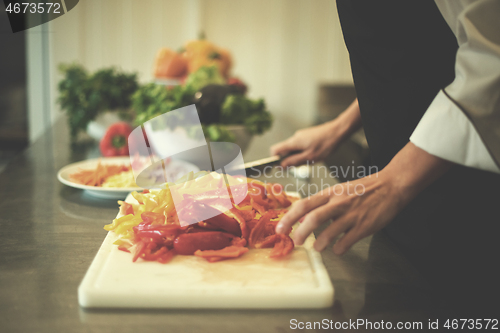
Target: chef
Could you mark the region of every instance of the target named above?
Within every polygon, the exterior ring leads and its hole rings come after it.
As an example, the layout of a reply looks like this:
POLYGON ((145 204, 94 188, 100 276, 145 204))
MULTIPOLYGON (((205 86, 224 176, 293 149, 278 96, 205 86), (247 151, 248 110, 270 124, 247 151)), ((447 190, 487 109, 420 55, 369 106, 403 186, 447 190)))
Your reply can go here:
POLYGON ((282 166, 298 165, 310 160, 321 160, 360 127, 364 127, 373 162, 379 172, 355 181, 341 184, 335 191, 328 189, 296 203, 277 226, 277 232, 282 232, 304 217, 303 221, 293 234, 294 240, 299 246, 311 232, 328 221, 333 221, 317 238, 314 247, 320 252, 339 236, 333 247, 334 254, 343 254, 358 241, 381 230, 398 246, 431 283, 434 290, 454 305, 457 313, 485 316, 499 313, 499 262, 500 146, 500 0, 377 1, 369 0, 337 0, 337 6, 346 45, 349 51, 352 71, 358 99, 334 121, 296 132, 294 136, 271 147, 271 153, 283 155, 292 151, 302 151, 283 160, 282 166), (356 186, 364 187, 364 195, 350 189, 356 186))

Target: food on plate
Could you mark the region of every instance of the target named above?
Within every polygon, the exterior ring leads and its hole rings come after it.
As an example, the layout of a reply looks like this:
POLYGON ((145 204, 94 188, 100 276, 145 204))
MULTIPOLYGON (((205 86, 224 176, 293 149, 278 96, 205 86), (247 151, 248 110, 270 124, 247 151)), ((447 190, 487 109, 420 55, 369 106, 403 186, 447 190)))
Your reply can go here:
POLYGON ((102 186, 108 178, 117 175, 121 174, 123 172, 131 172, 131 166, 129 165, 102 164, 100 161, 95 169, 85 169, 69 175, 70 180, 77 183, 90 186, 102 186))
POLYGON ((132 127, 128 123, 124 122, 118 122, 109 126, 99 145, 100 149, 102 155, 106 157, 117 156, 126 156, 129 154, 128 145, 127 141, 128 137, 132 131, 132 127))
POLYGON ((133 172, 130 168, 129 170, 120 172, 120 173, 107 177, 101 186, 105 188, 119 188, 138 187, 135 181, 134 174, 133 172))
POLYGON ((176 255, 194 255, 212 262, 240 257, 250 249, 273 248, 269 257, 276 258, 282 257, 292 252, 294 245, 292 239, 286 234, 275 234, 275 227, 295 198, 288 196, 281 185, 266 183, 244 177, 225 175, 214 172, 201 172, 195 174, 191 173, 174 183, 166 183, 163 189, 131 193, 136 202, 118 201, 120 208, 120 215, 103 228, 119 236, 115 243, 119 250, 132 253, 132 260, 158 261, 165 264, 176 255))

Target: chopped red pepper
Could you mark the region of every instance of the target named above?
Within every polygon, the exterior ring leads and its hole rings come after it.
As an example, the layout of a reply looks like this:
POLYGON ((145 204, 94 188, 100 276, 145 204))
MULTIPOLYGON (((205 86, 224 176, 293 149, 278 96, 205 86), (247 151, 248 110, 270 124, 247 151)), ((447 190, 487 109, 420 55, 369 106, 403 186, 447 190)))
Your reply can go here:
POLYGON ((272 194, 273 194, 276 199, 280 204, 283 207, 289 207, 291 204, 290 200, 287 198, 282 185, 278 184, 272 184, 274 185, 270 186, 272 194))
POLYGON ((275 234, 265 238, 265 239, 260 242, 256 244, 255 243, 255 248, 270 248, 274 246, 276 242, 277 238, 277 235, 275 234))
MULTIPOLYGON (((270 254, 272 258, 283 257, 290 253, 294 247, 293 240, 286 234, 275 234, 275 228, 281 215, 288 210, 283 208, 290 204, 290 200, 285 194, 281 185, 253 183, 235 185, 227 188, 221 180, 218 188, 201 193, 189 195, 184 193, 182 202, 176 205, 175 209, 169 213, 146 212, 141 214, 142 222, 132 228, 134 236, 131 242, 121 242, 118 249, 124 251, 133 251, 133 262, 140 258, 147 261, 156 261, 165 263, 171 260, 175 254, 188 255, 194 255, 205 258, 208 262, 213 262, 238 257, 247 252, 249 248, 273 248, 270 254)), ((120 201, 120 210, 122 214, 134 214, 134 206, 120 201)), ((149 189, 142 192, 148 193, 149 189)))
POLYGON ((218 261, 226 259, 235 258, 239 257, 250 250, 246 247, 236 246, 229 246, 222 249, 216 250, 199 250, 194 253, 195 256, 201 257, 206 259, 207 261, 212 262, 218 261))
POLYGON ((251 247, 255 247, 255 246, 259 241, 265 237, 266 224, 269 222, 271 214, 270 212, 266 212, 261 218, 250 232, 249 241, 249 246, 251 247))
POLYGON ((293 250, 294 246, 293 240, 287 235, 281 234, 276 234, 276 242, 272 251, 271 252, 270 257, 275 258, 284 256, 288 254, 293 250))
POLYGON ((234 236, 230 234, 224 232, 212 231, 207 232, 201 232, 185 234, 182 234, 177 237, 174 242, 174 248, 177 253, 183 255, 190 255, 194 254, 198 250, 218 250, 230 245, 234 236))
POLYGON ((134 213, 133 206, 130 204, 126 202, 120 201, 119 203, 121 204, 120 209, 120 213, 124 215, 128 215, 130 214, 134 215, 134 213))
POLYGON ((235 208, 231 208, 228 212, 224 213, 226 214, 233 217, 239 224, 240 234, 241 238, 248 239, 249 235, 249 231, 245 220, 241 214, 240 211, 235 208))
POLYGON ((247 243, 247 240, 243 238, 234 238, 231 243, 232 246, 236 246, 245 247, 247 243))
POLYGON ((234 218, 230 217, 225 214, 220 214, 216 215, 204 221, 210 225, 214 226, 234 235, 240 237, 242 233, 242 231, 240 227, 240 225, 234 218))

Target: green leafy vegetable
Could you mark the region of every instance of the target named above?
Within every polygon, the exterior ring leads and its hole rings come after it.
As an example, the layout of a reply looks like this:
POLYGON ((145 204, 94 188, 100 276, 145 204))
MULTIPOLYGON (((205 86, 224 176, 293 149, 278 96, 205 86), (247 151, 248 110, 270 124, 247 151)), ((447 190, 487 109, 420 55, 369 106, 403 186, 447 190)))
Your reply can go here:
POLYGON ((206 137, 210 139, 210 141, 217 142, 235 142, 235 137, 233 133, 227 129, 224 125, 216 124, 211 124, 209 125, 202 125, 205 136, 206 137))
POLYGON ((169 88, 154 83, 150 83, 140 87, 132 97, 132 106, 136 114, 135 121, 136 125, 140 125, 157 116, 182 107, 193 104, 194 94, 196 92, 189 87, 181 86, 176 86, 169 88))
POLYGON ((249 132, 252 134, 261 134, 270 128, 272 124, 273 118, 270 112, 266 110, 264 99, 253 100, 249 99, 242 95, 237 94, 227 96, 222 106, 221 113, 221 122, 225 124, 244 124, 249 132))
POLYGON ((64 74, 64 78, 58 83, 58 89, 60 94, 57 101, 61 107, 67 114, 70 127, 71 139, 75 141, 78 132, 86 129, 88 123, 94 119, 99 113, 104 111, 126 109, 130 107, 132 94, 137 90, 138 86, 136 74, 129 74, 121 72, 112 67, 100 70, 90 75, 83 66, 76 64, 61 64, 58 69, 64 74))
POLYGON ((199 90, 207 85, 212 84, 218 84, 222 85, 227 83, 220 73, 219 69, 215 66, 204 66, 199 69, 195 72, 189 75, 186 80, 185 85, 188 88, 195 91, 195 92, 199 90))

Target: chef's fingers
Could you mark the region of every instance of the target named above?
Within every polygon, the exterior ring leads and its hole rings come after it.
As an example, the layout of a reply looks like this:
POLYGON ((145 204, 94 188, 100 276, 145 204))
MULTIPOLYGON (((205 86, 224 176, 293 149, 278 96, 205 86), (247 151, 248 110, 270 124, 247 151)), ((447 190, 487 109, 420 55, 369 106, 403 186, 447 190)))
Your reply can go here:
POLYGON ((285 167, 290 166, 295 166, 303 164, 303 162, 307 162, 306 161, 311 159, 311 155, 309 151, 303 151, 303 152, 291 155, 286 158, 281 162, 281 166, 285 167))
POLYGON ((342 255, 343 254, 347 251, 357 242, 362 239, 366 237, 359 228, 353 228, 347 232, 334 244, 333 248, 333 252, 338 255, 342 255))
POLYGON ((283 233, 287 231, 302 217, 312 210, 318 207, 327 203, 329 199, 328 196, 324 196, 318 194, 311 197, 304 199, 298 201, 293 204, 290 209, 282 218, 276 227, 276 233, 283 233))
POLYGON ((307 214, 302 222, 296 229, 293 234, 294 243, 298 245, 302 245, 307 237, 318 227, 327 221, 332 218, 333 214, 331 205, 326 204, 318 207, 307 214))
POLYGON ((350 227, 349 220, 344 217, 340 217, 339 219, 334 219, 330 226, 327 227, 317 238, 314 244, 314 248, 318 251, 322 251, 337 237, 344 232, 346 232, 350 227))
POLYGON ((286 140, 278 143, 271 146, 270 151, 271 155, 278 155, 282 156, 287 154, 289 152, 296 150, 301 150, 301 149, 294 138, 295 137, 291 137, 286 140))

